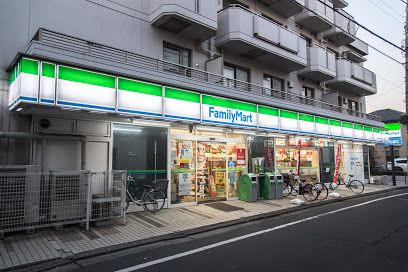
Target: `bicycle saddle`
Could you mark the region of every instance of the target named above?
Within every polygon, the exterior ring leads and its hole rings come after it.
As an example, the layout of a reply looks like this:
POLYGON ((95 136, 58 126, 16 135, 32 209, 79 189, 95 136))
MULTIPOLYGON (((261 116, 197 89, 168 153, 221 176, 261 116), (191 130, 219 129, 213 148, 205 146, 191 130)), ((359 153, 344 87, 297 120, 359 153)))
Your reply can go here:
POLYGON ((140 186, 146 189, 150 189, 153 187, 149 185, 142 185, 140 186))
POLYGON ((354 175, 349 174, 349 177, 354 177, 354 175))
POLYGON ((306 178, 299 178, 300 181, 305 182, 306 180, 306 178))

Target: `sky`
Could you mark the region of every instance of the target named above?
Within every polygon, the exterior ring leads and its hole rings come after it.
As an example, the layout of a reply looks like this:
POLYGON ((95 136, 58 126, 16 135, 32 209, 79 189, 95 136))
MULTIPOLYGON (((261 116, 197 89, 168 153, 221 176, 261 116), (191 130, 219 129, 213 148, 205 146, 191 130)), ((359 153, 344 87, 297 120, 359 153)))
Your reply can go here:
MULTIPOLYGON (((401 0, 347 0, 348 4, 345 10, 353 16, 357 22, 400 47, 404 39, 405 5, 401 0)), ((405 112, 405 82, 404 67, 371 48, 369 48, 369 54, 364 66, 376 74, 377 82, 377 94, 366 97, 367 113, 377 110, 389 108, 405 112)), ((391 46, 377 38, 359 26, 357 32, 357 36, 364 41, 391 56, 401 62, 404 62, 404 56, 402 52, 396 48, 391 46)))

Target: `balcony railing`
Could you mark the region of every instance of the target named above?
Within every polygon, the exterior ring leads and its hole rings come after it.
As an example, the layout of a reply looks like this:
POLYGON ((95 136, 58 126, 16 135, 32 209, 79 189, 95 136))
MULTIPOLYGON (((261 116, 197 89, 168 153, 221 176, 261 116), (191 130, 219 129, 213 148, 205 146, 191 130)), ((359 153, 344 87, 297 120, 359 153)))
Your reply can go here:
POLYGON ((258 96, 263 99, 277 99, 299 104, 304 104, 334 112, 345 113, 367 119, 371 120, 380 121, 380 117, 364 113, 351 110, 346 110, 340 106, 329 104, 319 100, 310 99, 290 92, 280 91, 264 87, 247 82, 228 78, 201 70, 176 64, 159 59, 152 58, 107 46, 44 29, 40 29, 33 39, 33 41, 49 46, 93 57, 135 67, 179 75, 181 77, 187 78, 193 81, 199 81, 223 87, 251 93, 251 95, 258 96))

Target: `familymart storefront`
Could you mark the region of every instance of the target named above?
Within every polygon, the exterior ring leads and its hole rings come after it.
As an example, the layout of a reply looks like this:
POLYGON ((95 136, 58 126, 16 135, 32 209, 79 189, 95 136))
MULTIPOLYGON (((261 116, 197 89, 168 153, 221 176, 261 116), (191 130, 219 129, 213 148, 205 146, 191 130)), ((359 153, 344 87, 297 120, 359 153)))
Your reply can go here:
MULTIPOLYGON (((248 171, 254 171, 254 159, 265 162, 264 167, 271 171, 279 168, 290 167, 285 160, 295 158, 292 138, 301 136, 316 139, 365 143, 383 142, 383 132, 382 128, 353 123, 229 99, 114 75, 22 57, 16 64, 10 75, 9 108, 12 111, 24 111, 27 106, 31 108, 53 108, 60 112, 75 111, 88 112, 90 118, 97 112, 99 119, 106 115, 106 123, 110 124, 110 133, 105 134, 112 138, 113 148, 105 155, 112 161, 111 168, 128 170, 139 178, 140 182, 149 183, 155 178, 168 177, 170 184, 167 194, 172 205, 188 205, 196 203, 237 198, 239 176, 248 171), (276 158, 284 153, 288 154, 287 158, 276 158), (115 118, 121 119, 121 122, 111 121, 115 118), (282 147, 282 138, 287 140, 282 147)), ((305 167, 310 167, 310 174, 318 174, 320 165, 314 147, 310 146, 304 155, 305 167)), ((77 128, 74 133, 85 136, 93 135, 89 126, 87 134, 82 134, 77 128)))

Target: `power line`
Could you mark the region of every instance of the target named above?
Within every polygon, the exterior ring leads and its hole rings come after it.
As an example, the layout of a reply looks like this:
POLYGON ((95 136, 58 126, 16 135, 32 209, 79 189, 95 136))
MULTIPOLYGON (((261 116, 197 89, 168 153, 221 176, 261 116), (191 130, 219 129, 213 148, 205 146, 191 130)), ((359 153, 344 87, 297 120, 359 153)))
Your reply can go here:
MULTIPOLYGON (((405 53, 406 52, 405 49, 404 49, 390 41, 371 30, 359 23, 353 19, 346 16, 338 11, 337 10, 321 0, 317 0, 321 3, 327 7, 328 7, 345 18, 349 20, 362 28, 371 34, 375 36, 380 39, 396 48, 405 53)), ((316 14, 317 16, 318 14, 303 6, 303 7, 316 14)), ((336 25, 334 26, 336 26, 344 30, 344 29, 336 25)))
POLYGON ((404 18, 404 15, 400 13, 391 6, 386 2, 384 0, 380 0, 383 4, 393 11, 401 17, 404 18))
POLYGON ((390 16, 390 18, 394 18, 393 19, 401 24, 403 24, 405 23, 401 21, 396 17, 390 13, 389 13, 384 9, 371 0, 368 1, 370 2, 380 10, 384 13, 390 16))

